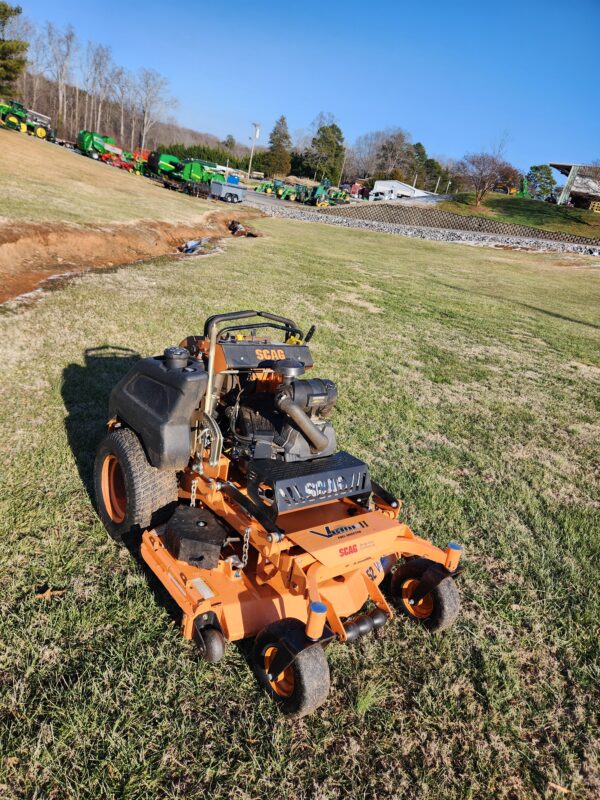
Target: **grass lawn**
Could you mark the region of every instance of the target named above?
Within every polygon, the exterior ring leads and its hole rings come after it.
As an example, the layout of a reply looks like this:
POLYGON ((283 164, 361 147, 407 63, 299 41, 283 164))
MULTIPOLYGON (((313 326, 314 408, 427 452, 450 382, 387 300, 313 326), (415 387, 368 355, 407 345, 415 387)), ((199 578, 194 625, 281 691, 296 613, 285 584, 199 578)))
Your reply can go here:
POLYGON ((30 307, 0 316, 0 350, 3 374, 0 390, 0 517, 3 529, 0 559, 0 796, 8 798, 136 798, 330 800, 337 798, 517 800, 566 797, 591 798, 600 796, 598 740, 599 617, 600 266, 597 261, 470 248, 267 218, 258 222, 265 238, 230 241, 221 256, 175 263, 166 259, 109 273, 89 273, 30 307), (176 628, 169 607, 131 554, 109 540, 87 496, 94 449, 103 432, 108 392, 136 353, 150 355, 200 329, 207 314, 244 307, 265 308, 319 326, 314 341, 315 374, 337 381, 340 399, 334 417, 340 447, 369 460, 375 478, 405 499, 404 520, 440 546, 453 538, 465 546, 462 617, 454 628, 436 639, 399 618, 353 647, 330 645, 332 691, 328 705, 299 723, 289 723, 260 692, 246 661, 247 647, 232 645, 219 666, 204 665, 176 628), (37 599, 48 587, 60 593, 37 599))
POLYGON ((474 205, 474 193, 463 193, 454 196, 452 200, 442 200, 436 208, 467 216, 480 216, 493 219, 501 222, 531 226, 545 230, 557 231, 587 237, 600 238, 600 214, 594 212, 554 205, 543 202, 493 193, 488 194, 479 208, 474 205))

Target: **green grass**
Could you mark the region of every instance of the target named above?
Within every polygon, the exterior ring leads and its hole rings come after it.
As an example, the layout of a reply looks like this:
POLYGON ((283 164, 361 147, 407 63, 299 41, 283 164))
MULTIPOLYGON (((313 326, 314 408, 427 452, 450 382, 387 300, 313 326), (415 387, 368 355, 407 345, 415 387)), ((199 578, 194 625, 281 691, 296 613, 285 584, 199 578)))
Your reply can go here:
POLYGON ((452 199, 439 202, 440 209, 467 216, 480 216, 493 219, 500 222, 530 226, 546 230, 562 232, 580 236, 600 238, 600 214, 588 211, 549 204, 544 202, 492 193, 488 194, 479 208, 474 205, 475 199, 472 193, 456 194, 452 199))
POLYGON ((230 241, 221 256, 173 263, 165 260, 105 273, 89 273, 31 306, 0 317, 2 380, 0 391, 0 517, 3 526, 0 560, 0 796, 8 798, 280 798, 299 800, 341 798, 516 800, 563 797, 550 784, 566 787, 578 799, 598 797, 599 570, 600 294, 598 262, 455 246, 280 220, 261 220, 264 239, 230 241), (289 723, 261 693, 248 667, 243 646, 231 645, 219 666, 206 665, 182 638, 160 593, 130 553, 109 542, 87 494, 94 449, 104 427, 107 394, 128 362, 127 347, 145 356, 200 330, 205 315, 242 307, 266 308, 318 326, 313 346, 317 374, 337 381, 340 399, 334 417, 340 446, 369 460, 374 477, 404 498, 403 519, 441 546, 452 538, 465 544, 462 617, 454 628, 436 639, 399 618, 353 647, 331 644, 332 693, 328 705, 300 723, 289 723), (65 592, 46 601, 35 596, 47 586, 65 592))

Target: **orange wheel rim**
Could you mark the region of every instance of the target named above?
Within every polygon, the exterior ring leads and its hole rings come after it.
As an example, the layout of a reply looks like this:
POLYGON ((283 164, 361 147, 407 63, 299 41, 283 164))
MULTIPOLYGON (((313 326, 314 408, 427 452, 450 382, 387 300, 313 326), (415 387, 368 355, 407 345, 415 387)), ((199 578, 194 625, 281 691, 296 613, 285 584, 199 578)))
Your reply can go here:
POLYGON ((102 495, 105 507, 108 514, 113 523, 120 524, 125 519, 126 513, 126 494, 124 476, 120 463, 115 455, 109 453, 104 460, 102 465, 101 476, 102 495))
MULTIPOLYGON (((286 669, 269 681, 270 686, 276 694, 282 697, 290 697, 294 690, 294 673, 293 666, 289 665, 286 669)), ((270 673, 270 666, 274 659, 277 653, 277 647, 273 646, 268 646, 264 653, 264 659, 266 672, 270 673)))
POLYGON ((427 594, 421 599, 415 603, 411 603, 411 599, 419 584, 419 580, 415 579, 409 579, 402 584, 402 601, 404 606, 410 615, 418 619, 426 619, 432 614, 434 606, 434 602, 431 594, 427 594))

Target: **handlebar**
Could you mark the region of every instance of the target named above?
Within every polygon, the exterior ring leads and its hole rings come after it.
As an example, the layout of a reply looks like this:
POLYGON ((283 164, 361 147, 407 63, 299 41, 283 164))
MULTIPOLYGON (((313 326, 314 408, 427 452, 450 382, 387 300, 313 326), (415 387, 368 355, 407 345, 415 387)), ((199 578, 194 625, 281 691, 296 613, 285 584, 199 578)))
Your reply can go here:
POLYGON ((204 328, 204 337, 210 337, 214 326, 226 321, 233 320, 246 319, 256 317, 261 317, 284 325, 287 330, 294 331, 299 331, 297 326, 292 320, 268 312, 252 310, 247 310, 243 311, 231 312, 220 314, 212 315, 205 321, 204 328))

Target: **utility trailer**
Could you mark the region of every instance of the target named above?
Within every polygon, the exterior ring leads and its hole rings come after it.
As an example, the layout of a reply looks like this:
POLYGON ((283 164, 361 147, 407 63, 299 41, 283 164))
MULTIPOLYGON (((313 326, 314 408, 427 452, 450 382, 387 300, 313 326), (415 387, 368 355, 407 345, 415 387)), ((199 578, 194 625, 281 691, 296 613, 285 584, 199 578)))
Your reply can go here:
POLYGON ((176 180, 170 177, 163 177, 163 186, 172 190, 182 192, 196 197, 220 199, 225 202, 237 204, 243 202, 246 192, 245 188, 238 185, 226 184, 219 180, 203 181, 186 181, 176 180))
POLYGON ((210 192, 212 196, 217 198, 226 202, 235 203, 243 202, 246 192, 246 188, 239 185, 219 182, 212 180, 210 186, 210 192))

